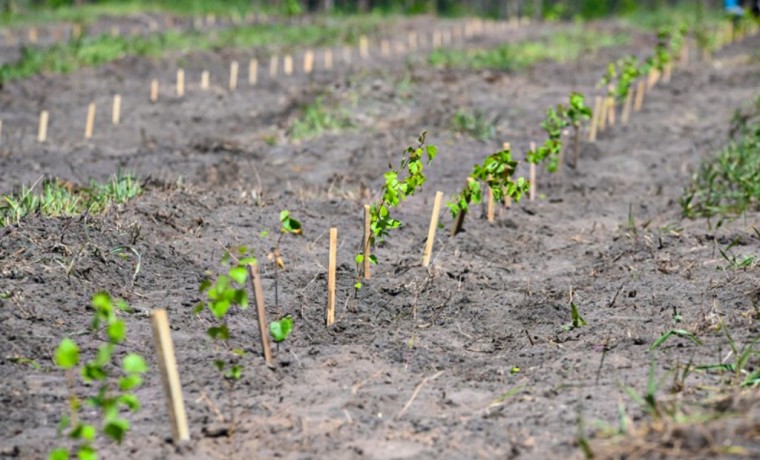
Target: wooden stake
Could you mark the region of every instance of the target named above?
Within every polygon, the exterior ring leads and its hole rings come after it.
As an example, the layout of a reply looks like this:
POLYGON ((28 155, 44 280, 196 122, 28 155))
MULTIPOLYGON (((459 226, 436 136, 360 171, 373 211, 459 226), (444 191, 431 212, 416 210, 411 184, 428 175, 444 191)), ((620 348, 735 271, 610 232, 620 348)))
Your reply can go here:
POLYGON ((2 130, 3 124, 2 119, 0 119, 0 145, 2 145, 2 130))
POLYGON ((230 91, 235 91, 237 87, 238 73, 238 61, 232 61, 230 65, 230 72, 229 87, 230 91))
POLYGON ((286 55, 283 59, 283 72, 286 76, 290 76, 293 72, 293 59, 291 55, 286 55))
POLYGON ((150 102, 153 103, 157 102, 158 98, 158 89, 159 91, 158 81, 155 79, 151 81, 150 94, 150 102))
POLYGON ((667 84, 670 83, 672 75, 672 63, 668 62, 669 63, 665 64, 663 76, 663 83, 667 84))
POLYGON ((205 70, 204 70, 201 75, 201 88, 204 92, 205 91, 209 89, 209 82, 210 78, 209 71, 205 70))
POLYGON ((40 114, 38 132, 38 142, 43 143, 46 141, 48 120, 49 116, 47 111, 42 111, 40 114))
POLYGON ((433 48, 439 48, 441 45, 441 34, 438 30, 434 30, 432 34, 432 44, 433 48))
POLYGON ((589 142, 595 142, 597 138, 597 133, 599 122, 599 118, 602 111, 601 105, 602 99, 600 96, 596 96, 595 101, 594 108, 591 121, 589 133, 589 142))
POLYGON ((121 101, 121 96, 118 94, 114 95, 112 108, 112 125, 119 125, 120 121, 121 101))
POLYGON ((390 43, 386 40, 382 40, 381 43, 381 55, 386 58, 390 56, 390 43))
MULTIPOLYGON (((503 196, 503 200, 505 207, 510 208, 511 208, 512 204, 512 200, 511 196, 508 195, 505 189, 503 196)), ((511 150, 511 146, 509 142, 505 142, 504 144, 503 142, 503 150, 511 150)))
POLYGON ((408 35, 408 41, 409 51, 411 52, 416 51, 418 46, 418 42, 417 33, 415 32, 410 32, 408 35))
POLYGON ((96 107, 94 102, 88 105, 84 138, 88 140, 92 138, 93 134, 94 123, 95 117, 96 107))
POLYGON ((113 25, 115 26, 112 26, 110 32, 112 37, 119 37, 120 35, 120 30, 118 26, 117 25, 113 25))
POLYGON ((342 56, 343 60, 346 64, 350 64, 352 61, 352 48, 348 46, 344 46, 343 49, 342 56))
POLYGON ((441 205, 443 197, 443 192, 437 191, 435 196, 429 229, 422 264, 423 267, 428 267, 431 260, 435 237, 437 229, 441 205))
POLYGON ((616 103, 614 97, 607 97, 608 117, 608 124, 611 128, 615 125, 616 119, 615 120, 616 112, 616 103))
POLYGON ((182 97, 184 96, 185 88, 184 89, 185 83, 185 77, 184 70, 182 69, 178 69, 176 79, 177 79, 176 86, 177 95, 178 97, 182 97))
POLYGON ((621 120, 623 125, 627 125, 629 121, 632 107, 633 99, 633 93, 632 88, 629 90, 624 103, 621 120))
POLYGON ((277 55, 273 55, 270 59, 269 74, 272 79, 276 78, 278 71, 278 59, 277 55))
POLYGON ((370 261, 371 251, 370 243, 371 229, 371 209, 370 205, 364 205, 364 259, 363 261, 364 279, 370 279, 371 275, 370 268, 371 259, 370 261))
POLYGON ((258 77, 258 63, 257 59, 252 59, 249 61, 248 78, 249 85, 256 85, 258 77))
POLYGON ((180 380, 166 310, 162 309, 155 309, 152 314, 152 326, 154 342, 156 348, 157 360, 159 367, 170 419, 174 444, 189 440, 190 438, 180 380))
POLYGON ((326 313, 326 325, 331 326, 335 320, 335 301, 336 277, 337 253, 337 228, 330 228, 330 238, 328 272, 328 297, 326 313))
POLYGON ((680 57, 680 65, 685 66, 689 64, 689 58, 690 54, 689 50, 688 43, 683 43, 681 50, 680 57))
POLYGON ((32 44, 36 44, 38 40, 37 28, 33 27, 29 29, 28 34, 29 40, 32 44))
POLYGON ((359 45, 360 57, 363 59, 367 59, 369 56, 369 48, 367 36, 363 35, 359 37, 359 45))
POLYGON ((607 104, 608 98, 607 96, 603 96, 600 101, 598 123, 598 133, 604 132, 606 128, 607 124, 608 112, 608 108, 607 104))
POLYGON ((262 285, 257 263, 252 263, 248 265, 250 280, 254 293, 255 300, 257 308, 257 312, 262 350, 266 365, 271 368, 273 367, 272 355, 269 340, 269 330, 266 318, 266 312, 262 285))
POLYGON ((332 69, 333 65, 333 53, 331 49, 328 49, 324 51, 324 67, 327 71, 328 70, 332 69))
MULTIPOLYGON (((530 163, 529 178, 530 183, 529 190, 529 200, 533 201, 535 200, 537 184, 536 183, 536 163, 530 163)), ((536 146, 535 142, 530 142, 530 150, 535 152, 536 146)))
POLYGON ((634 106, 634 111, 637 112, 641 110, 645 94, 646 89, 646 85, 643 79, 638 82, 634 106))
MULTIPOLYGON (((489 185, 488 190, 487 213, 487 220, 489 223, 493 223, 495 219, 495 210, 494 195, 493 190, 489 185)), ((505 202, 506 200, 506 194, 505 196, 505 202)))

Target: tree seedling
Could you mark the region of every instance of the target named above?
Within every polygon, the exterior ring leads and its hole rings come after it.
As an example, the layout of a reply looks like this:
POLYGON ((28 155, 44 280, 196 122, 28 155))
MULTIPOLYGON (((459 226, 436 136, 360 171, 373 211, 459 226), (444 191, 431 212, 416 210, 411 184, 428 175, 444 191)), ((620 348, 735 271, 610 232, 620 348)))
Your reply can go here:
POLYGON ((580 132, 583 123, 589 121, 592 116, 592 109, 585 105, 585 100, 583 95, 574 91, 570 96, 569 105, 566 111, 567 122, 573 129, 574 135, 573 140, 574 162, 574 167, 578 168, 579 160, 579 154, 580 132))
POLYGON ((221 264, 225 267, 229 267, 226 274, 219 275, 215 281, 207 279, 201 282, 199 289, 200 293, 206 293, 206 300, 199 303, 194 310, 196 314, 200 313, 206 306, 217 323, 207 329, 207 335, 213 341, 222 344, 218 349, 219 357, 214 360, 214 364, 225 384, 229 399, 230 413, 228 435, 232 436, 235 426, 234 403, 234 386, 242 377, 243 366, 240 361, 245 351, 240 348, 231 349, 229 343, 231 336, 226 320, 227 315, 234 306, 244 310, 250 305, 245 283, 248 278, 247 266, 256 262, 255 258, 249 255, 248 247, 242 246, 237 249, 237 256, 233 255, 230 251, 226 251, 221 260, 221 264))
POLYGON ((560 165, 560 155, 562 148, 562 138, 563 130, 569 125, 566 116, 566 108, 560 104, 555 108, 548 109, 545 119, 542 121, 541 126, 547 134, 547 138, 545 142, 537 148, 529 151, 526 155, 526 161, 535 164, 539 164, 545 161, 547 170, 551 173, 557 172, 560 165))
POLYGON ((692 333, 688 331, 681 329, 671 329, 663 334, 656 340, 652 344, 649 349, 654 350, 658 348, 671 337, 680 337, 685 338, 691 341, 697 345, 702 345, 702 342, 692 333))
POLYGON ((81 460, 97 460, 97 451, 94 446, 99 433, 105 438, 121 443, 130 428, 130 422, 121 415, 124 409, 135 412, 140 408, 139 399, 131 392, 143 384, 141 375, 148 371, 146 363, 140 355, 128 352, 122 359, 119 367, 114 356, 118 345, 122 345, 126 337, 126 327, 124 321, 118 318, 117 310, 129 311, 127 304, 121 300, 114 302, 108 293, 100 292, 92 297, 92 306, 94 310, 91 328, 96 335, 103 333, 104 344, 100 345, 94 358, 82 364, 80 348, 74 341, 68 338, 62 340, 55 351, 54 360, 57 366, 66 370, 69 407, 69 414, 61 419, 58 428, 59 435, 65 432, 67 437, 73 441, 73 447, 58 447, 49 454, 49 460, 65 460, 74 456, 81 460), (75 385, 77 369, 83 383, 97 385, 97 392, 83 401, 92 407, 102 421, 100 430, 86 420, 82 412, 82 402, 75 392, 75 385))
POLYGON ((482 202, 482 183, 484 183, 492 190, 495 201, 499 201, 505 196, 510 196, 516 203, 520 200, 523 194, 527 193, 530 183, 524 178, 513 179, 518 162, 512 159, 512 151, 507 148, 489 155, 481 164, 474 165, 471 173, 467 179, 467 183, 463 189, 447 203, 455 220, 451 233, 455 235, 460 232, 463 226, 464 218, 471 205, 476 205, 482 202))
MULTIPOLYGON (((409 197, 420 191, 426 180, 424 169, 425 163, 429 164, 437 156, 437 148, 432 145, 425 145, 426 132, 422 132, 418 138, 416 146, 409 146, 403 153, 398 167, 389 166, 389 170, 384 175, 385 182, 381 189, 380 198, 374 203, 370 205, 370 229, 369 242, 363 241, 361 250, 355 257, 355 262, 357 266, 357 281, 354 286, 356 290, 361 289, 362 266, 365 258, 363 251, 366 246, 373 247, 387 236, 391 230, 398 228, 402 225, 401 221, 391 216, 390 211, 398 206, 409 197)), ((372 254, 370 258, 371 263, 376 264, 378 259, 372 254)))
POLYGON ((292 329, 292 319, 289 315, 281 319, 279 308, 279 293, 278 274, 279 270, 285 268, 280 249, 281 242, 284 235, 289 234, 298 236, 303 234, 302 225, 299 221, 292 217, 291 213, 287 209, 280 212, 280 232, 275 245, 270 254, 268 254, 268 259, 273 262, 274 273, 275 301, 275 320, 270 325, 270 332, 277 343, 282 342, 289 334, 292 329), (274 330, 279 331, 275 334, 274 330), (289 320, 289 326, 286 324, 289 320))

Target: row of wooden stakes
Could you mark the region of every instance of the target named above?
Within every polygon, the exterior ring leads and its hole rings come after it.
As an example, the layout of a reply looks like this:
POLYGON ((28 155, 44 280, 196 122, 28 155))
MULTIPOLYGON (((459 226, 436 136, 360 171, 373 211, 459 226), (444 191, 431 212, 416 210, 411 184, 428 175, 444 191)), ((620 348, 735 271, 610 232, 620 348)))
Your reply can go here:
MULTIPOLYGON (((369 61, 374 55, 389 59, 395 54, 404 54, 414 52, 429 43, 433 49, 448 45, 462 39, 467 39, 476 35, 495 32, 499 27, 519 27, 517 22, 500 24, 478 20, 472 20, 459 27, 442 31, 436 30, 430 33, 429 41, 422 40, 418 32, 414 31, 408 33, 406 43, 389 41, 383 38, 375 47, 375 51, 371 53, 371 44, 367 36, 360 36, 357 48, 346 46, 342 47, 340 56, 344 65, 350 65, 357 50, 360 61, 369 61)), ((289 54, 284 56, 272 55, 269 60, 268 69, 269 78, 275 80, 280 74, 291 77, 295 71, 294 57, 289 54)), ((89 140, 93 137, 96 112, 96 104, 93 102, 88 105, 83 139, 89 140)), ((40 111, 37 135, 38 142, 43 143, 48 140, 48 126, 50 119, 49 110, 40 111)), ((301 69, 304 75, 308 75, 314 73, 317 53, 312 50, 306 50, 303 55, 301 69)), ((228 89, 232 92, 237 91, 240 69, 239 61, 231 61, 229 68, 228 89)), ((186 72, 181 68, 176 71, 175 96, 182 99, 186 94, 186 72)), ((248 85, 255 86, 259 80, 259 59, 253 58, 248 61, 248 85)), ((113 96, 111 120, 113 125, 119 125, 121 121, 122 97, 119 93, 113 96)), ((322 68, 326 71, 333 70, 335 58, 332 48, 322 50, 322 68)), ((158 78, 150 81, 149 103, 159 102, 160 88, 158 78)), ((209 91, 211 84, 209 71, 205 70, 201 73, 199 87, 201 91, 209 91)), ((3 138, 3 122, 0 118, 0 146, 3 138)))

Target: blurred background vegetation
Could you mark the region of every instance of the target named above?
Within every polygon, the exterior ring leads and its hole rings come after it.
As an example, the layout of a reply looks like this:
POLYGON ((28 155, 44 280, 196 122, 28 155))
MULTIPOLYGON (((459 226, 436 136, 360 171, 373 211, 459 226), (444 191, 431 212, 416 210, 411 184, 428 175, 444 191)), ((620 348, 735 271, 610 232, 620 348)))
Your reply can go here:
POLYGON ((719 8, 722 0, 493 0, 270 0, 158 0, 152 1, 138 0, 0 0, 0 13, 5 23, 35 15, 40 20, 58 19, 86 21, 101 14, 122 14, 152 11, 160 11, 182 15, 215 14, 223 15, 262 12, 290 15, 321 12, 350 14, 355 13, 400 14, 437 14, 443 16, 477 15, 494 18, 502 18, 518 16, 552 19, 592 18, 677 7, 692 9, 696 6, 707 8, 719 8))

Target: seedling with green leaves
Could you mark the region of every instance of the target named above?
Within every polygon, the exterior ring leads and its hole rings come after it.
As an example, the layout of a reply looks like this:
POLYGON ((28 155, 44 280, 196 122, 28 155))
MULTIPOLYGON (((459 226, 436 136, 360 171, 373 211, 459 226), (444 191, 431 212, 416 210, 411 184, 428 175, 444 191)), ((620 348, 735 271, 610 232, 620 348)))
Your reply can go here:
POLYGON ((587 325, 587 321, 580 315, 579 310, 575 302, 571 302, 571 323, 563 326, 563 331, 568 331, 582 327, 587 325))
POLYGON ((287 337, 292 329, 292 317, 288 316, 280 318, 279 299, 279 291, 278 274, 279 270, 285 268, 280 249, 281 243, 283 236, 288 234, 297 236, 303 233, 301 222, 293 218, 289 210, 283 210, 280 214, 280 231, 274 247, 268 257, 273 262, 275 295, 275 320, 270 323, 270 331, 276 343, 284 341, 287 337))
POLYGON ((731 354, 734 358, 735 362, 696 366, 700 370, 726 372, 733 374, 732 383, 740 383, 741 386, 756 386, 760 385, 760 368, 756 368, 752 373, 748 371, 749 364, 752 358, 756 358, 759 353, 756 347, 760 340, 760 336, 739 347, 728 330, 725 323, 721 322, 720 326, 724 333, 727 339, 732 352, 731 354))
POLYGON ((143 384, 142 376, 148 369, 143 357, 135 353, 127 353, 118 365, 115 356, 117 348, 122 349, 127 334, 125 322, 118 317, 118 311, 129 311, 128 305, 122 300, 114 301, 106 292, 100 292, 92 297, 92 306, 94 310, 91 328, 96 336, 102 334, 104 343, 98 347, 97 355, 92 359, 82 363, 81 349, 71 338, 64 338, 55 350, 54 360, 57 366, 66 370, 68 391, 69 413, 61 419, 58 429, 60 433, 64 432, 72 440, 73 446, 56 448, 49 455, 50 460, 64 460, 75 456, 81 460, 97 460, 97 451, 94 445, 99 436, 121 443, 129 430, 130 422, 122 416, 125 409, 135 413, 141 406, 137 397, 132 391, 143 384), (86 420, 87 416, 83 414, 81 400, 75 390, 77 372, 85 384, 97 387, 97 392, 83 401, 92 407, 102 422, 100 429, 86 420))
POLYGON ((553 173, 558 171, 560 164, 560 157, 562 149, 562 139, 563 131, 568 125, 565 106, 560 104, 556 108, 550 108, 541 124, 547 135, 546 141, 535 149, 529 151, 526 155, 526 161, 538 165, 546 160, 546 168, 549 172, 553 173))
POLYGON ((505 196, 511 197, 515 202, 519 201, 529 188, 529 182, 524 178, 513 178, 518 162, 512 159, 511 149, 507 148, 487 156, 482 164, 474 165, 471 173, 468 177, 466 186, 456 195, 447 204, 455 220, 451 233, 455 235, 461 231, 466 214, 470 206, 479 204, 482 200, 482 184, 486 184, 493 192, 494 200, 499 201, 505 196))
MULTIPOLYGON (((401 221, 391 216, 391 210, 397 207, 410 196, 420 191, 427 179, 424 170, 424 165, 433 161, 437 154, 437 148, 432 145, 426 145, 426 132, 422 132, 418 138, 416 146, 410 146, 405 149, 398 167, 389 166, 389 170, 384 175, 385 182, 380 191, 380 198, 370 205, 370 233, 368 242, 363 241, 362 247, 373 247, 389 235, 390 231, 398 228, 402 225, 401 221)), ((361 252, 355 256, 355 262, 357 266, 357 281, 354 289, 361 289, 362 268, 365 255, 361 252)), ((377 264, 377 258, 373 255, 369 257, 373 264, 377 264)))
POLYGON ((591 108, 585 105, 585 99, 582 93, 572 92, 569 99, 569 104, 565 114, 566 114, 567 122, 573 129, 573 140, 574 162, 574 167, 578 168, 579 158, 579 154, 580 132, 583 124, 591 119, 592 115, 592 111, 591 108))
POLYGON ((244 311, 250 305, 245 283, 248 278, 248 265, 256 263, 256 259, 250 255, 247 247, 241 246, 235 252, 225 251, 220 264, 226 269, 226 274, 219 275, 214 282, 208 279, 203 280, 199 288, 200 293, 206 293, 206 300, 199 303, 194 311, 199 314, 207 307, 215 320, 215 324, 207 329, 207 334, 212 341, 221 344, 217 347, 218 357, 213 361, 226 387, 229 399, 230 413, 228 435, 233 436, 235 425, 234 402, 234 391, 235 385, 242 377, 243 366, 241 360, 245 350, 241 348, 231 348, 229 342, 232 337, 227 322, 226 318, 232 307, 237 307, 244 311))

